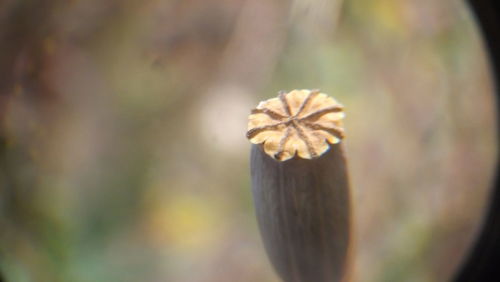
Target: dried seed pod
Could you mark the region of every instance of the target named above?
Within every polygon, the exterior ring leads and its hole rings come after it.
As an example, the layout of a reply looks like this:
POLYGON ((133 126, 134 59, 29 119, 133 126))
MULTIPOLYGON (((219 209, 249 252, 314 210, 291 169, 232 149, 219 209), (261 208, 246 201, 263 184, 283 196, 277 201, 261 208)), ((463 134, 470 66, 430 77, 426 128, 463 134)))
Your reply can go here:
POLYGON ((261 102, 249 117, 247 137, 253 144, 262 144, 266 153, 276 159, 282 161, 287 160, 297 155, 302 158, 311 159, 319 156, 327 151, 329 147, 328 143, 333 144, 340 142, 344 135, 341 122, 344 117, 343 106, 327 95, 316 90, 294 90, 289 93, 280 92, 278 98, 274 98, 261 102))
POLYGON ((253 194, 257 217, 263 241, 269 257, 280 277, 286 282, 302 282, 345 281, 348 265, 350 234, 350 196, 345 157, 342 142, 343 132, 339 120, 343 118, 342 105, 318 91, 295 90, 287 94, 281 92, 279 99, 271 99, 261 103, 249 118, 249 130, 247 136, 253 143, 260 143, 251 147, 251 173, 253 194))

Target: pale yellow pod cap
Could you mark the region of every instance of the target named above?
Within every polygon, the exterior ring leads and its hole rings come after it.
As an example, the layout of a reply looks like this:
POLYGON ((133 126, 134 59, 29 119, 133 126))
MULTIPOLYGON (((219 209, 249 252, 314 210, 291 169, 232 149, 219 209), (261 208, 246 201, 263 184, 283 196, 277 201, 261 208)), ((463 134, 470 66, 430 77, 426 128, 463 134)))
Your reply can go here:
POLYGON ((247 138, 254 144, 261 144, 266 154, 279 161, 284 161, 292 158, 296 155, 301 158, 308 159, 319 157, 329 149, 331 144, 339 143, 344 136, 341 119, 344 119, 343 106, 331 97, 317 90, 293 90, 288 93, 281 91, 277 98, 273 98, 260 102, 257 108, 253 109, 248 120, 247 138))

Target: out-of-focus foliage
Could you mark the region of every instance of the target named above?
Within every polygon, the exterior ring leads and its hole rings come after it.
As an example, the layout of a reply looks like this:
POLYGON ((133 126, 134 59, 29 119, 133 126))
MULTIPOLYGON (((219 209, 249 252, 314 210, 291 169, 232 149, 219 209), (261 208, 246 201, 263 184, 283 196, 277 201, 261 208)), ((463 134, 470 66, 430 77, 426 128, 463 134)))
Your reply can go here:
POLYGON ((318 88, 334 97, 346 106, 346 142, 353 192, 356 238, 353 281, 446 281, 460 263, 481 222, 494 162, 496 136, 492 91, 484 50, 474 22, 466 7, 458 1, 404 0, 350 1, 306 0, 282 1, 188 0, 111 0, 63 1, 7 0, 0 3, 0 267, 9 282, 212 281, 278 281, 264 253, 253 212, 248 173, 249 144, 244 137, 249 109, 282 89, 318 88))

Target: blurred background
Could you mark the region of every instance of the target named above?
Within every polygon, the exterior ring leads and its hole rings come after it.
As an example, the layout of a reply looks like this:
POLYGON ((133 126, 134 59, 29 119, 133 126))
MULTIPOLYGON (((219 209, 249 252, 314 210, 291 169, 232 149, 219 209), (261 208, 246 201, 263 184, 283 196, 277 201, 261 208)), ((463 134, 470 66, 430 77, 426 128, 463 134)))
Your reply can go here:
POLYGON ((249 180, 249 143, 245 138, 247 114, 260 100, 276 96, 277 91, 317 87, 346 105, 346 146, 353 192, 354 224, 356 232, 353 281, 447 281, 459 266, 481 224, 492 178, 497 142, 494 104, 487 57, 472 14, 462 1, 402 0, 280 0, 86 0, 5 0, 0 3, 0 270, 8 282, 92 282, 127 281, 279 282, 266 257, 255 220, 249 180))

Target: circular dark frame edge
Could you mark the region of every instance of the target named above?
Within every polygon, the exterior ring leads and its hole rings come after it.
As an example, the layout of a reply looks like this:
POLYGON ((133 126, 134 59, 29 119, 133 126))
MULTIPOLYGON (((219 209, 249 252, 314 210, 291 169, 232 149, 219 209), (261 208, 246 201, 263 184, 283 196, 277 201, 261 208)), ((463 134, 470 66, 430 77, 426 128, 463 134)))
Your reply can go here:
MULTIPOLYGON (((500 155, 496 155, 496 172, 494 178, 494 186, 490 193, 488 206, 483 220, 483 224, 474 244, 452 281, 459 282, 469 282, 500 281, 500 181, 499 174, 500 172, 498 163, 500 155)), ((500 2, 497 0, 467 0, 466 2, 474 14, 482 34, 483 41, 489 56, 491 75, 494 82, 494 88, 496 99, 497 119, 496 130, 498 135, 500 132, 500 122, 498 114, 500 113, 500 38, 500 2)))

